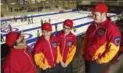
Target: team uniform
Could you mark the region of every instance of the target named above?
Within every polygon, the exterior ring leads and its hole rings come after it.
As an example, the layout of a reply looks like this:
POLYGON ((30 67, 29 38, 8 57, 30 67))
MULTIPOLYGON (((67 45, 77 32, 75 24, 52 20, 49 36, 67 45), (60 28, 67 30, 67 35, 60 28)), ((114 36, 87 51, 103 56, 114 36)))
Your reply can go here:
MULTIPOLYGON (((62 62, 63 62, 68 65, 66 68, 61 67, 60 72, 62 73, 66 73, 64 72, 68 73, 72 73, 72 64, 71 63, 73 59, 76 52, 76 48, 77 42, 76 36, 71 32, 68 34, 66 36, 63 30, 59 32, 56 34, 56 35, 60 43, 60 50, 62 58, 62 62)), ((68 19, 68 20, 65 21, 64 24, 65 25, 69 26, 71 29, 73 26, 73 25, 72 21, 68 19)))
POLYGON ((98 71, 102 71, 99 69, 103 69, 98 67, 99 64, 101 68, 102 66, 100 65, 104 64, 109 63, 115 56, 119 50, 120 44, 120 38, 121 38, 119 29, 116 26, 116 24, 112 23, 111 20, 107 19, 105 22, 101 23, 98 27, 93 23, 90 25, 87 31, 82 45, 83 45, 82 52, 83 50, 83 55, 86 61, 87 66, 86 69, 88 70, 87 73, 91 73, 91 71, 95 70, 95 72, 95 73, 99 73, 101 72, 96 72, 96 71, 100 70, 98 71), (97 66, 96 68, 98 69, 94 69, 94 68, 91 64, 96 65, 94 66, 98 65, 97 66))
MULTIPOLYGON (((36 65, 40 68, 43 73, 58 73, 58 64, 60 63, 61 59, 60 49, 59 44, 56 37, 54 35, 50 36, 50 40, 49 41, 45 39, 46 38, 42 35, 36 43, 34 47, 34 58, 36 65)), ((47 28, 48 28, 48 29, 52 27, 50 26, 49 28, 49 24, 44 24, 43 23, 42 29, 44 30, 48 30, 44 28, 47 28), (44 26, 46 25, 46 27, 44 26)))
POLYGON ((120 46, 121 36, 120 32, 118 28, 110 19, 111 18, 105 18, 102 19, 101 14, 102 14, 103 18, 104 17, 104 13, 105 13, 105 17, 106 17, 107 11, 108 13, 108 8, 106 4, 102 3, 97 3, 93 9, 93 11, 92 11, 95 16, 92 17, 95 17, 94 22, 92 22, 92 23, 88 28, 85 35, 82 45, 82 54, 85 60, 86 69, 86 73, 104 73, 108 71, 108 66, 114 59, 119 50, 120 46), (98 16, 97 17, 99 18, 99 15, 102 20, 102 22, 100 19, 100 23, 98 18, 98 20, 97 21, 96 15, 98 12, 98 16), (104 19, 106 20, 103 20, 104 19))
POLYGON ((33 63, 33 60, 31 54, 29 54, 26 50, 22 49, 18 50, 19 49, 16 50, 15 48, 11 48, 11 51, 8 55, 5 61, 4 66, 4 73, 36 73, 36 71, 35 67, 33 63))

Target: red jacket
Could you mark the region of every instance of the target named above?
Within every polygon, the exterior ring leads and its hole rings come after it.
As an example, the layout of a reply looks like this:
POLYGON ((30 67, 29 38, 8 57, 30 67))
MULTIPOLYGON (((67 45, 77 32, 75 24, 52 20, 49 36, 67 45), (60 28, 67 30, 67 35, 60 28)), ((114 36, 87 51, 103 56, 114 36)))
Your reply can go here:
POLYGON ((6 59, 3 67, 4 69, 4 73, 36 73, 36 69, 33 63, 33 61, 32 57, 29 53, 28 54, 26 50, 22 49, 17 49, 11 48, 11 50, 6 59))
POLYGON ((68 64, 72 61, 76 51, 77 40, 75 35, 74 34, 70 32, 67 36, 65 36, 63 31, 61 31, 56 34, 56 35, 60 43, 60 50, 62 57, 62 61, 67 64, 68 64))
POLYGON ((90 25, 86 33, 86 36, 85 37, 82 45, 83 45, 82 49, 83 53, 85 59, 89 61, 96 61, 98 63, 106 63, 112 60, 119 50, 120 45, 120 41, 121 37, 120 32, 116 25, 117 24, 112 23, 110 19, 107 19, 107 20, 97 26, 98 25, 94 24, 94 22, 90 25))
POLYGON ((56 64, 60 62, 61 58, 61 57, 59 49, 59 42, 58 44, 57 40, 55 36, 51 36, 50 41, 48 41, 43 37, 45 36, 41 36, 40 38, 36 43, 34 47, 34 58, 36 65, 40 67, 40 68, 44 70, 47 68, 45 67, 51 68, 55 66, 56 64))

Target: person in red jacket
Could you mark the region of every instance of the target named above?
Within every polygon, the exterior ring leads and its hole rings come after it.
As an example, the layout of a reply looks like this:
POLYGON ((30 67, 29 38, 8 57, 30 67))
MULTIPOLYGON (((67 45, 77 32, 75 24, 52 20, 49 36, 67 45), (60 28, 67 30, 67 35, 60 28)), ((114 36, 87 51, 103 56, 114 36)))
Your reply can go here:
POLYGON ((118 28, 110 19, 110 18, 107 17, 108 7, 105 3, 100 2, 98 3, 94 6, 94 7, 92 11, 92 16, 94 20, 90 26, 88 28, 85 35, 82 45, 82 54, 85 60, 86 66, 86 73, 104 73, 104 71, 105 71, 107 67, 106 67, 113 59, 118 52, 119 50, 121 38, 121 36, 120 32, 118 28))
POLYGON ((51 24, 46 22, 47 23, 43 23, 41 28, 42 30, 42 35, 36 43, 34 47, 34 58, 36 65, 40 68, 42 73, 58 73, 58 64, 60 63, 61 59, 60 49, 59 44, 56 37, 53 35, 51 35, 52 30, 52 26, 51 24))
POLYGON ((27 51, 27 47, 28 48, 26 43, 24 39, 24 37, 21 33, 17 32, 9 32, 6 36, 6 42, 7 44, 10 48, 10 52, 7 56, 3 66, 4 72, 5 73, 36 73, 36 71, 35 67, 33 63, 33 60, 31 54, 30 55, 27 51))
POLYGON ((63 26, 63 30, 57 33, 56 35, 59 40, 60 44, 60 50, 62 57, 61 65, 60 72, 63 73, 72 73, 72 68, 71 63, 73 59, 76 52, 76 48, 77 42, 76 36, 71 32, 73 27, 73 21, 70 19, 66 19, 64 22, 63 26))
POLYGON ((120 73, 118 72, 122 71, 123 65, 123 33, 122 28, 123 30, 123 25, 122 24, 118 24, 119 30, 120 28, 121 36, 121 40, 120 49, 116 56, 114 57, 113 61, 112 61, 107 69, 107 72, 105 73, 120 73))

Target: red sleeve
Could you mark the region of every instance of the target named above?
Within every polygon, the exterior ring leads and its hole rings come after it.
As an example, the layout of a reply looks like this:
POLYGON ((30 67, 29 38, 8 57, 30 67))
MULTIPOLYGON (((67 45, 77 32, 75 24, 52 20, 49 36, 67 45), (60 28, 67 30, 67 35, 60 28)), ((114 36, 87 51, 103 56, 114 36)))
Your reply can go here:
POLYGON ((67 54, 67 58, 65 63, 68 65, 70 64, 70 63, 73 59, 75 55, 76 51, 76 45, 77 45, 76 41, 77 43, 76 36, 74 35, 71 40, 72 40, 73 44, 69 47, 69 52, 67 54))
POLYGON ((40 39, 39 39, 34 46, 33 53, 34 54, 41 52, 42 48, 41 49, 42 45, 40 41, 40 39))

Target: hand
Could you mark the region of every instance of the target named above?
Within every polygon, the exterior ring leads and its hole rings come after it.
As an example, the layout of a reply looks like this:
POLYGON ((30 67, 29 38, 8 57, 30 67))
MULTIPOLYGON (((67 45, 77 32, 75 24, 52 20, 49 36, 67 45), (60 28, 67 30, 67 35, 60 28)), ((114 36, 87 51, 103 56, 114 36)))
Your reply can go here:
POLYGON ((61 66, 64 68, 67 67, 67 64, 63 62, 61 62, 61 66))
POLYGON ((60 63, 63 68, 64 66, 64 62, 62 62, 60 63))
POLYGON ((45 70, 49 68, 47 65, 43 70, 45 70))
POLYGON ((65 63, 64 62, 64 67, 67 67, 69 65, 65 63))
POLYGON ((97 55, 96 57, 94 57, 93 56, 92 61, 94 61, 98 59, 97 55))

